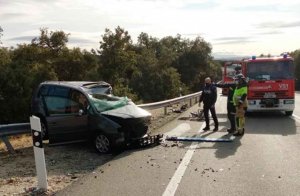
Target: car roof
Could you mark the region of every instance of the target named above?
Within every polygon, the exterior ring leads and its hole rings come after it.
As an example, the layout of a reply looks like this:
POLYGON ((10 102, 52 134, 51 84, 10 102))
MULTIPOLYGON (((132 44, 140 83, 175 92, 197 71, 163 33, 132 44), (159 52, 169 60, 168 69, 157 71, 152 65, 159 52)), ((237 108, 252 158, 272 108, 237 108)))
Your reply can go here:
POLYGON ((44 81, 46 82, 42 82, 41 85, 54 85, 68 87, 79 89, 85 88, 86 89, 99 88, 103 87, 105 88, 110 87, 112 86, 108 83, 103 81, 44 81))
POLYGON ((110 84, 106 82, 102 81, 46 81, 41 84, 50 84, 61 85, 77 87, 84 87, 96 85, 106 86, 110 86, 110 84))

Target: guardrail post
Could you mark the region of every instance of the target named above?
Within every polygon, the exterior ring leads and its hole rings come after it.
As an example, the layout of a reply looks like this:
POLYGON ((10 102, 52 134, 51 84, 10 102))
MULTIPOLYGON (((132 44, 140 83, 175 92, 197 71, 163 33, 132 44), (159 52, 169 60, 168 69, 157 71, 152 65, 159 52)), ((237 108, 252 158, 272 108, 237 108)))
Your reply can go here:
POLYGON ((43 144, 43 142, 41 132, 41 127, 40 118, 36 117, 37 116, 33 116, 31 117, 30 118, 30 122, 32 134, 33 144, 35 161, 37 173, 38 183, 38 189, 45 190, 47 190, 47 176, 44 151, 43 144))
POLYGON ((192 97, 190 100, 190 107, 192 107, 192 97))
POLYGON ((167 107, 165 105, 164 110, 164 115, 168 114, 167 113, 167 107))
POLYGON ((6 136, 2 136, 4 137, 0 137, 5 144, 8 151, 8 152, 12 154, 15 153, 13 146, 11 144, 6 136))

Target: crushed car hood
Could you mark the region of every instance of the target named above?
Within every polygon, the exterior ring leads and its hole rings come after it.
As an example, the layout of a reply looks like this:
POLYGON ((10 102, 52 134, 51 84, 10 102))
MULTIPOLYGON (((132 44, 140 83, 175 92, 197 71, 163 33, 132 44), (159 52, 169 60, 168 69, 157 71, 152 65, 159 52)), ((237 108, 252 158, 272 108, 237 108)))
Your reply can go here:
POLYGON ((122 107, 111 110, 105 111, 100 113, 106 115, 119 117, 124 119, 133 118, 138 118, 149 117, 152 115, 149 112, 139 107, 132 103, 132 104, 127 105, 122 107))

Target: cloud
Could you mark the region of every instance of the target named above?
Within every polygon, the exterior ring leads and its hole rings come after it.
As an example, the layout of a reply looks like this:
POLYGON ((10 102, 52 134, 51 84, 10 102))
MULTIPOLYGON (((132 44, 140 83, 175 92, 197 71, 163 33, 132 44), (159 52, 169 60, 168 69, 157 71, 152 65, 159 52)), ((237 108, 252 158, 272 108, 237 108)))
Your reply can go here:
POLYGON ((242 44, 247 43, 254 42, 256 41, 252 40, 252 37, 243 37, 238 36, 234 37, 225 37, 215 38, 213 41, 213 45, 221 45, 238 44, 242 44))
POLYGON ((269 31, 256 33, 256 34, 261 35, 274 35, 283 34, 283 32, 282 31, 272 30, 274 31, 269 31))
POLYGON ((36 37, 37 36, 21 36, 17 37, 14 37, 9 39, 9 40, 14 41, 30 41, 36 37))
POLYGON ((275 21, 273 22, 267 22, 261 23, 256 26, 259 28, 287 28, 300 27, 300 21, 291 22, 275 21))
POLYGON ((231 40, 229 41, 238 40, 246 40, 250 38, 251 37, 243 37, 237 36, 235 37, 222 37, 214 39, 214 40, 221 41, 226 41, 231 40))
POLYGON ((206 1, 202 2, 194 2, 186 3, 182 8, 182 9, 195 10, 201 10, 212 9, 218 6, 218 5, 219 4, 214 1, 206 1))
POLYGON ((279 5, 274 4, 271 4, 267 5, 256 5, 244 6, 234 7, 230 9, 233 11, 250 12, 272 12, 279 11, 280 9, 279 5))
POLYGON ((1 18, 6 19, 6 20, 18 18, 22 17, 26 17, 27 14, 23 13, 2 13, 1 15, 0 13, 1 18))
POLYGON ((70 37, 69 39, 69 43, 72 44, 92 44, 96 43, 94 39, 89 39, 78 37, 70 37))
POLYGON ((202 37, 206 34, 202 33, 184 33, 180 34, 181 36, 194 37, 199 37, 197 36, 202 37))

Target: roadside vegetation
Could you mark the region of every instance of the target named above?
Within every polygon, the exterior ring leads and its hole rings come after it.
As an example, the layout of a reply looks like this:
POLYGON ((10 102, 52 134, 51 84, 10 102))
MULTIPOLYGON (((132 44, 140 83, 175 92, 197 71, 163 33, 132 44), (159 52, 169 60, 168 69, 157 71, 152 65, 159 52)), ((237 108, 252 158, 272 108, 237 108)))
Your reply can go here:
MULTIPOLYGON (((118 27, 113 31, 107 28, 99 41, 99 48, 89 51, 79 48, 69 48, 67 44, 71 35, 62 31, 50 31, 46 28, 40 29, 40 35, 32 40, 30 44, 21 43, 14 47, 10 48, 6 48, 0 45, 0 103, 1 107, 0 114, 0 124, 8 123, 27 122, 30 111, 30 102, 32 93, 39 83, 48 80, 62 80, 66 81, 85 80, 102 80, 110 83, 113 87, 113 93, 118 96, 127 96, 137 103, 143 103, 159 101, 176 97, 186 94, 199 91, 203 83, 205 77, 210 76, 213 80, 217 80, 221 79, 221 64, 213 59, 211 55, 212 49, 211 45, 202 38, 198 37, 193 40, 184 39, 179 35, 174 37, 170 36, 159 39, 142 32, 138 37, 137 43, 133 43, 131 37, 127 31, 120 27, 118 27)), ((0 43, 1 45, 1 36, 6 32, 0 27, 0 43)))
POLYGON ((298 90, 300 90, 300 49, 296 50, 290 53, 290 55, 294 58, 295 70, 296 86, 296 90, 300 91, 298 90))

